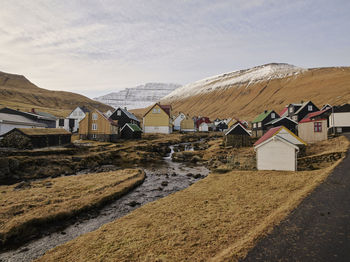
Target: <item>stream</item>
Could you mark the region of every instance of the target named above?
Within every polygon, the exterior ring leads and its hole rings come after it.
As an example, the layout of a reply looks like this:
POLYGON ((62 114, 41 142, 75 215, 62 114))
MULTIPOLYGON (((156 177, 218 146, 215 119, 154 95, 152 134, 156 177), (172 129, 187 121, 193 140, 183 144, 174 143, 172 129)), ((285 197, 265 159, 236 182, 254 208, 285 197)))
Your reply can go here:
MULTIPOLYGON (((146 178, 142 184, 124 196, 107 205, 98 211, 94 211, 75 221, 67 227, 57 232, 49 232, 45 235, 29 242, 16 249, 6 251, 0 254, 0 262, 30 261, 43 255, 46 251, 73 239, 83 234, 96 230, 101 226, 125 215, 137 208, 149 202, 151 202, 186 188, 195 182, 209 174, 209 170, 205 166, 172 162, 171 158, 174 151, 174 146, 170 146, 171 152, 167 157, 164 157, 162 163, 156 166, 147 166, 143 167, 146 174, 146 178)), ((183 143, 185 150, 193 150, 187 143, 183 143)))

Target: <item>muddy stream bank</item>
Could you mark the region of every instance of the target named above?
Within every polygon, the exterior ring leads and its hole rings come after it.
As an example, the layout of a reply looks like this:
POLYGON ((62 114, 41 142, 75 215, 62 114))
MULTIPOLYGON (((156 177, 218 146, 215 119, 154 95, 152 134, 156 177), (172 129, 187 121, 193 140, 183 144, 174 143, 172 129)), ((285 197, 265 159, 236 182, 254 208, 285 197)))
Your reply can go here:
MULTIPOLYGON (((101 226, 125 215, 137 208, 149 202, 151 202, 186 188, 198 180, 203 178, 209 174, 209 170, 205 167, 200 165, 172 162, 171 157, 174 150, 174 146, 170 146, 171 152, 160 164, 154 165, 137 166, 144 169, 146 174, 145 182, 124 196, 107 205, 102 209, 89 212, 74 220, 62 222, 64 229, 54 232, 47 231, 42 237, 33 240, 23 245, 18 248, 0 253, 0 261, 7 261, 11 262, 18 261, 30 261, 41 256, 48 250, 73 239, 83 234, 96 230, 101 226), (72 224, 67 226, 67 222, 72 224)), ((183 144, 186 150, 193 150, 187 144, 183 144)))

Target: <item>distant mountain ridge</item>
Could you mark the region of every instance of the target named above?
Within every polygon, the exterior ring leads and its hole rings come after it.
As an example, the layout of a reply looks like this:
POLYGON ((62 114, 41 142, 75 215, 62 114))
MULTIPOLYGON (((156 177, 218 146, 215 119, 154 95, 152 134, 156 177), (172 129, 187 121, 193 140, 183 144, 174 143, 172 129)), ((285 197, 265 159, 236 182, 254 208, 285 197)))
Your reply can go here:
POLYGON ((283 63, 272 63, 264 65, 258 66, 248 69, 231 72, 211 77, 191 83, 177 89, 162 99, 161 103, 171 104, 173 108, 173 113, 183 112, 192 116, 195 115, 207 116, 212 118, 221 117, 236 117, 242 119, 251 119, 266 109, 273 109, 278 112, 288 104, 296 102, 311 100, 317 105, 321 106, 328 103, 334 105, 345 103, 350 103, 350 67, 340 67, 314 68, 306 69, 283 63))
POLYGON ((90 99, 82 95, 70 92, 60 91, 53 91, 41 88, 40 88, 31 82, 24 76, 10 73, 0 72, 0 107, 8 107, 22 110, 28 112, 33 108, 61 117, 65 117, 69 113, 77 106, 85 106, 91 109, 96 108, 104 112, 110 109, 112 107, 90 99))
POLYGON ((128 109, 134 109, 147 107, 157 102, 164 97, 181 86, 181 85, 169 83, 145 83, 147 84, 137 86, 132 88, 126 88, 118 92, 111 93, 98 97, 94 98, 94 100, 98 101, 111 106, 115 108, 120 107, 125 107, 128 109))

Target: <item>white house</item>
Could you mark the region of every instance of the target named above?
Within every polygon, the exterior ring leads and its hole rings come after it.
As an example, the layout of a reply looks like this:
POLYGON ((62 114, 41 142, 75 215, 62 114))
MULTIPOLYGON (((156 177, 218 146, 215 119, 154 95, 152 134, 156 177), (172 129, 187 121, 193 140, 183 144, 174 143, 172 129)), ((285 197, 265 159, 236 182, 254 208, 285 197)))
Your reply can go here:
POLYGON ((89 112, 89 110, 87 108, 83 107, 77 107, 65 118, 63 118, 57 119, 56 124, 56 128, 63 128, 68 131, 71 132, 77 132, 79 128, 79 122, 83 119, 85 118, 87 112, 89 112))
POLYGON ((299 151, 299 147, 278 135, 276 135, 271 137, 263 142, 255 146, 254 149, 256 153, 257 165, 257 170, 274 170, 293 171, 297 171, 297 154, 299 151))
POLYGON ((182 119, 183 121, 186 117, 186 115, 184 113, 180 112, 173 121, 173 129, 175 130, 179 130, 181 129, 181 125, 182 119))
POLYGON ((307 145, 304 141, 289 130, 283 126, 272 128, 265 133, 254 145, 254 149, 256 153, 257 165, 257 170, 280 170, 297 171, 297 154, 299 151, 299 145, 307 145))
POLYGON ((200 132, 206 132, 210 131, 211 127, 212 129, 212 124, 210 123, 203 122, 199 125, 198 130, 200 132))
POLYGON ((336 106, 331 109, 331 113, 329 117, 329 126, 330 132, 340 133, 349 132, 350 132, 350 104, 345 104, 341 106, 336 106))
POLYGON ((10 114, 4 113, 0 113, 0 136, 10 131, 15 128, 43 128, 47 127, 47 125, 43 123, 39 123, 20 115, 10 114))

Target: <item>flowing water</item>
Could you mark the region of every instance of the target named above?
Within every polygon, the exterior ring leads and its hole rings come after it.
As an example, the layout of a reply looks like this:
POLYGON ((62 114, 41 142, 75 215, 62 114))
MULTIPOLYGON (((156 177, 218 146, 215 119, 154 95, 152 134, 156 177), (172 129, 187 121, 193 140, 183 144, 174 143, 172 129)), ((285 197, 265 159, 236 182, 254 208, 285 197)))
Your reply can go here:
MULTIPOLYGON (((60 231, 56 232, 49 232, 45 235, 26 244, 17 249, 4 252, 0 254, 0 261, 30 261, 43 255, 47 250, 73 239, 83 234, 97 229, 101 226, 125 215, 137 208, 147 203, 164 197, 170 194, 186 188, 198 180, 208 175, 210 171, 203 166, 197 165, 187 165, 183 163, 176 163, 171 161, 171 157, 174 151, 174 146, 170 146, 171 152, 160 165, 153 167, 145 167, 146 179, 142 184, 127 194, 96 212, 96 211, 86 215, 81 219, 72 222, 72 224, 60 231), (197 173, 201 175, 199 179, 197 173), (193 176, 189 174, 197 175, 193 176)), ((189 145, 184 144, 186 150, 193 150, 189 145)))

